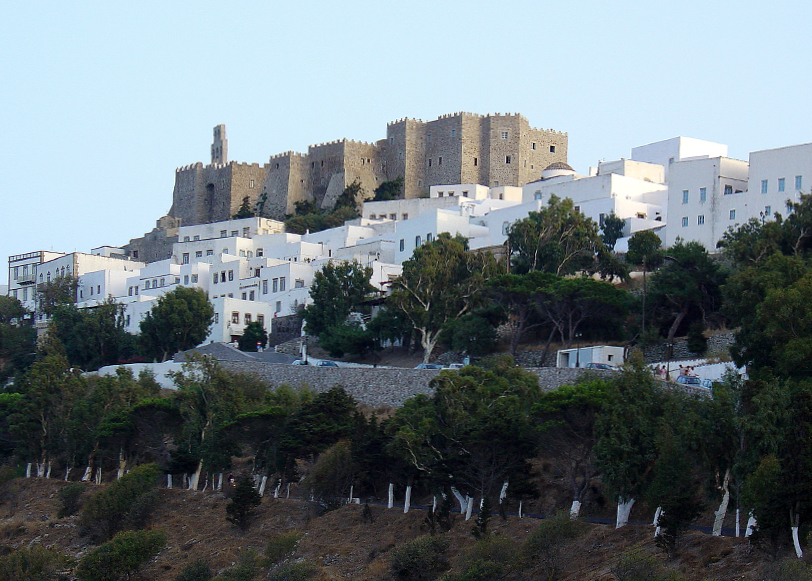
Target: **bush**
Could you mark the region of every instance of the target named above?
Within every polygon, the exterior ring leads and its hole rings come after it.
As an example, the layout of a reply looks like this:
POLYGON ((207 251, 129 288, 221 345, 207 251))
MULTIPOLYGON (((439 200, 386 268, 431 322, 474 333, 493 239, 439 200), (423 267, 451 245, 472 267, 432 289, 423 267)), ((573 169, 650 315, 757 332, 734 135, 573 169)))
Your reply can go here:
POLYGON ((277 564, 292 556, 296 549, 298 543, 303 534, 297 531, 292 532, 284 533, 274 536, 269 540, 265 550, 265 556, 269 567, 277 564))
POLYGON ((261 504, 261 498, 254 486, 253 478, 247 474, 242 474, 238 479, 232 499, 226 507, 227 516, 227 520, 239 527, 242 532, 247 531, 252 520, 255 508, 261 504))
POLYGON ((310 562, 302 561, 303 562, 285 563, 280 565, 270 571, 266 578, 271 581, 305 581, 315 576, 319 569, 310 562))
POLYGON ((83 581, 117 581, 124 576, 131 576, 145 563, 159 553, 166 546, 166 534, 162 531, 126 531, 118 534, 110 541, 102 545, 81 559, 76 572, 77 577, 83 581))
POLYGON ((550 518, 545 519, 530 536, 523 547, 523 551, 530 564, 537 568, 541 579, 548 581, 554 581, 560 578, 562 566, 565 559, 564 548, 565 542, 577 538, 586 532, 586 526, 582 521, 571 519, 568 513, 563 511, 550 518))
POLYGON ((259 565, 259 560, 256 553, 253 549, 249 549, 241 553, 238 565, 231 569, 225 570, 216 577, 216 581, 252 581, 256 575, 257 569, 259 565))
POLYGON ((447 538, 439 536, 423 536, 415 539, 393 550, 390 557, 391 570, 395 579, 406 581, 426 581, 434 579, 441 573, 450 567, 445 555, 450 543, 447 538))
POLYGON ((697 321, 690 326, 686 339, 686 346, 691 353, 702 355, 707 351, 708 345, 708 341, 703 332, 704 329, 701 321, 697 321))
POLYGON ((812 566, 802 561, 792 558, 774 563, 766 567, 763 576, 764 581, 812 581, 812 566))
POLYGON ((210 581, 213 576, 210 566, 205 560, 197 560, 187 565, 175 578, 175 581, 210 581))
POLYGON ((0 581, 46 581, 64 578, 61 572, 71 567, 72 563, 70 558, 58 552, 36 546, 26 549, 20 549, 0 558, 0 581))
POLYGON ((514 540, 501 536, 490 536, 479 541, 462 555, 458 564, 459 574, 446 576, 445 581, 487 581, 503 578, 514 570, 519 565, 518 548, 514 540))
POLYGON ((58 518, 62 518, 73 515, 80 509, 79 502, 82 495, 87 488, 86 484, 79 482, 66 485, 59 491, 58 496, 62 503, 62 507, 57 514, 58 518))
POLYGON ((120 479, 94 495, 87 501, 82 512, 80 523, 85 532, 90 533, 94 538, 104 540, 112 538, 116 533, 129 524, 131 520, 138 521, 144 519, 144 504, 148 502, 141 497, 151 492, 155 487, 159 470, 155 464, 149 464, 135 468, 120 479), (130 514, 134 509, 141 514, 130 514))
POLYGON ((346 440, 341 440, 320 454, 310 473, 302 484, 303 488, 311 490, 316 498, 320 501, 323 509, 330 510, 340 507, 349 492, 355 473, 355 466, 352 455, 350 443, 346 440))
POLYGON ((630 552, 621 556, 617 563, 612 568, 612 572, 619 581, 680 581, 684 578, 676 572, 667 570, 662 567, 656 559, 636 552, 630 552))

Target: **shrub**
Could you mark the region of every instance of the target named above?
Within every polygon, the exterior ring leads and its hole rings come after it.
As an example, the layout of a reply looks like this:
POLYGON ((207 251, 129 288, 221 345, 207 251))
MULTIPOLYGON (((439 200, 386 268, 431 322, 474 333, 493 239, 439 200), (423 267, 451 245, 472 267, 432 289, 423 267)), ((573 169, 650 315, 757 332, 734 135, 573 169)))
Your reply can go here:
POLYGON ((708 341, 703 332, 703 326, 700 320, 690 325, 686 340, 686 346, 691 353, 702 355, 707 351, 708 345, 708 341))
POLYGON ((272 566, 277 564, 292 556, 296 549, 298 543, 302 536, 302 533, 295 531, 286 533, 282 533, 271 538, 266 546, 265 555, 268 566, 272 566))
POLYGON ((102 545, 82 558, 76 572, 77 577, 83 581, 116 581, 125 576, 131 576, 146 562, 158 554, 166 546, 166 534, 162 531, 126 531, 118 534, 110 541, 102 545))
POLYGON ((336 443, 319 455, 310 473, 304 481, 302 485, 305 489, 309 489, 320 502, 324 511, 332 510, 341 506, 346 498, 353 481, 355 473, 355 464, 353 460, 350 443, 346 440, 342 440, 336 443))
POLYGON ((565 558, 564 554, 565 542, 580 536, 586 531, 586 526, 582 521, 571 519, 567 512, 560 512, 554 516, 543 520, 526 542, 523 548, 523 552, 529 563, 537 568, 540 578, 546 581, 554 581, 560 578, 562 566, 565 558))
POLYGON ((150 524, 152 515, 160 500, 160 492, 156 489, 152 489, 142 494, 135 498, 126 516, 125 524, 126 528, 136 530, 145 528, 150 524))
POLYGON ((445 554, 449 546, 449 542, 447 538, 439 536, 424 536, 415 539, 393 550, 390 556, 390 564, 393 575, 396 579, 406 581, 426 581, 434 579, 449 567, 445 554))
POLYGON ((210 581, 213 576, 210 566, 205 560, 197 560, 187 565, 175 578, 175 581, 210 581))
MULTIPOLYGON (((154 489, 159 471, 156 465, 150 464, 137 467, 120 479, 94 495, 85 503, 80 522, 84 531, 90 533, 94 538, 103 540, 112 538, 118 531, 127 526, 131 519, 130 514, 134 507, 138 511, 143 511, 145 501, 142 496, 149 493, 154 489)), ((145 519, 143 512, 138 515, 132 514, 132 519, 137 521, 145 519)))
POLYGON ((86 484, 79 482, 66 485, 59 491, 58 496, 62 503, 62 507, 59 511, 57 517, 62 518, 75 514, 80 508, 79 503, 81 496, 87 488, 86 484))
POLYGON ((243 474, 239 477, 231 502, 226 506, 227 520, 237 526, 244 532, 248 530, 254 513, 255 508, 261 504, 261 498, 254 486, 253 478, 247 474, 243 474))
POLYGON ((491 516, 491 503, 489 498, 485 497, 482 502, 481 507, 472 531, 473 536, 477 539, 482 539, 487 537, 488 533, 488 526, 491 516))
POLYGON ((314 564, 304 561, 291 563, 284 563, 275 568, 270 571, 266 578, 271 581, 305 581, 315 576, 319 569, 314 564))
POLYGON ((612 572, 619 581, 680 581, 684 579, 678 572, 664 569, 656 559, 637 552, 630 552, 622 555, 618 561, 612 568, 612 572))
POLYGON ((253 549, 249 549, 240 554, 239 562, 236 567, 223 571, 217 576, 216 581, 250 581, 254 579, 259 565, 259 560, 256 553, 253 549))
POLYGON ((519 563, 518 548, 514 540, 501 536, 490 536, 479 541, 461 556, 458 566, 460 574, 447 576, 447 581, 487 581, 503 578, 512 572, 519 563))
POLYGON ((70 558, 56 551, 36 546, 26 549, 20 549, 0 558, 0 581, 48 581, 62 578, 61 572, 70 568, 72 563, 70 558))
POLYGON ((812 581, 812 566, 802 561, 792 558, 769 564, 764 572, 763 577, 764 581, 812 581))

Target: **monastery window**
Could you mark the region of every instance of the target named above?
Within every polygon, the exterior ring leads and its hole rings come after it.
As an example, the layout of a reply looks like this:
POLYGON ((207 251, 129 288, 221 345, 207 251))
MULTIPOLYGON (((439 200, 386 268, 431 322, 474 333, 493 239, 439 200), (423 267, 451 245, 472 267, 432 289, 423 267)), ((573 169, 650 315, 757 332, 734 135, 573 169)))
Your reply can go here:
POLYGON ((254 188, 254 181, 253 179, 249 181, 249 188, 254 188))
POLYGON ((232 323, 239 323, 239 312, 232 312, 232 323))
POLYGON ((235 230, 230 232, 232 237, 237 237, 239 235, 239 231, 235 230))
POLYGON ((702 187, 701 189, 700 187, 700 202, 705 202, 707 198, 707 189, 706 187, 702 187))
POLYGON ((761 193, 765 195, 768 191, 768 180, 764 179, 765 180, 761 180, 761 193))
POLYGON ((282 305, 281 301, 276 301, 275 309, 275 313, 280 313, 282 309, 282 305))
POLYGON ((784 179, 783 177, 778 179, 778 191, 780 192, 784 192, 785 190, 785 177, 784 179))
POLYGON ((243 300, 247 300, 247 292, 243 292, 241 296, 242 301, 243 300))
POLYGON ((295 282, 295 288, 303 288, 305 287, 305 283, 303 279, 296 279, 295 282))
POLYGON ((394 143, 394 139, 395 138, 391 137, 389 139, 390 144, 393 144, 394 143))
POLYGON ((505 158, 505 162, 506 164, 510 164, 511 162, 511 156, 509 155, 508 154, 505 158))
POLYGON ((408 213, 404 213, 403 215, 402 213, 402 220, 407 220, 409 219, 409 215, 408 213))
POLYGON ((264 327, 264 315, 260 314, 258 314, 257 317, 257 321, 260 325, 264 327))
POLYGON ((416 248, 420 246, 422 241, 420 236, 419 235, 415 237, 415 246, 416 248))
POLYGON ((537 190, 534 194, 534 200, 541 200, 542 196, 542 194, 540 190, 537 190))
POLYGON ((190 237, 188 236, 184 236, 183 242, 188 242, 190 241, 190 237))
POLYGON ((682 204, 688 204, 689 200, 689 190, 683 190, 682 193, 682 204))
POLYGON ((404 239, 400 239, 399 244, 399 251, 401 252, 405 251, 405 241, 404 239))
POLYGON ((315 168, 315 162, 311 162, 311 167, 312 169, 315 168))
POLYGON ((376 219, 376 215, 374 214, 370 214, 369 218, 370 220, 374 220, 376 219))
POLYGON ((321 160, 320 163, 320 167, 323 167, 324 165, 324 160, 321 160))
POLYGON ((200 251, 196 251, 195 256, 197 258, 202 258, 203 254, 202 250, 200 251))
POLYGON ((252 258, 253 256, 253 255, 252 251, 248 250, 246 254, 247 254, 247 258, 252 258))
POLYGON ((704 215, 698 215, 697 218, 697 225, 704 225, 705 221, 705 219, 704 215))
POLYGON ((160 285, 161 287, 165 286, 165 278, 161 278, 160 281, 160 285))
POLYGON ((427 243, 431 243, 433 239, 432 234, 433 233, 427 233, 426 240, 427 243))
POLYGON ((732 185, 725 185, 724 188, 724 195, 729 195, 733 194, 733 190, 732 185))
POLYGON ((179 284, 180 282, 180 277, 175 277, 174 280, 174 284, 179 284))
POLYGON ((504 235, 508 235, 509 231, 509 227, 510 223, 508 221, 504 221, 502 225, 502 234, 504 235))
POLYGON ((198 241, 200 240, 200 236, 199 235, 196 235, 193 237, 193 241, 198 241))
POLYGON ((682 227, 687 227, 688 225, 688 217, 683 217, 682 220, 682 227))
MULTIPOLYGON (((228 293, 228 297, 231 298, 233 298, 233 293, 228 293)), ((223 296, 225 296, 224 294, 223 296)))
POLYGON ((262 281, 262 294, 268 294, 268 281, 267 279, 262 281))
POLYGON ((428 167, 431 167, 432 165, 432 160, 433 159, 429 158, 428 163, 428 167))
POLYGON ((418 187, 422 187, 422 180, 418 180, 418 187))
POLYGON ((246 254, 245 250, 241 250, 240 249, 239 254, 241 257, 245 257, 246 255, 246 254))
POLYGON ((137 259, 139 255, 137 250, 134 250, 133 253, 133 258, 136 259, 137 259))
POLYGON ((213 256, 214 252, 212 249, 208 249, 206 252, 206 256, 213 256))
POLYGON ((363 166, 365 162, 364 158, 361 158, 361 165, 363 166))
POLYGON ((135 295, 138 296, 139 294, 139 287, 137 286, 134 287, 135 295))
POLYGON ((264 251, 263 248, 257 248, 256 252, 256 256, 258 257, 262 257, 264 255, 264 251))
POLYGON ((189 275, 184 275, 184 285, 188 285, 189 283, 189 275))
POLYGON ((800 176, 795 176, 795 190, 800 191, 802 190, 802 176, 798 175, 800 176))
POLYGON ((462 196, 465 197, 469 197, 469 191, 465 190, 463 191, 462 192, 462 196))
POLYGON ((285 277, 280 277, 280 292, 284 292, 286 289, 286 281, 285 277))
POLYGON ((13 272, 13 279, 16 280, 18 279, 19 271, 19 267, 14 267, 13 272))
POLYGON ((456 131, 457 130, 453 129, 451 131, 451 136, 452 138, 456 136, 456 131))
POLYGON ((731 220, 735 220, 736 218, 736 211, 735 209, 731 209, 729 213, 729 219, 731 220))
POLYGON ((276 163, 276 169, 279 169, 280 166, 279 163, 276 163))
POLYGON ((191 277, 191 281, 194 285, 194 283, 198 283, 198 275, 196 274, 192 274, 191 277))
POLYGON ((431 142, 431 135, 429 135, 431 134, 427 135, 427 141, 430 142, 431 142))
POLYGON ((501 131, 501 139, 506 140, 508 139, 509 134, 507 131, 503 131, 502 133, 501 131))
POLYGON ((394 214, 390 214, 390 219, 394 221, 395 219, 396 221, 397 215, 393 213, 394 214))
POLYGON ((549 148, 550 153, 556 153, 556 147, 555 145, 551 145, 549 148))
POLYGON ((439 156, 438 159, 438 165, 442 165, 442 160, 443 160, 442 156, 439 156))
POLYGON ((47 282, 50 282, 51 280, 51 274, 49 270, 47 273, 47 282))
POLYGON ((229 281, 233 281, 234 279, 234 272, 233 270, 229 270, 228 273, 228 279, 229 281))
POLYGON ((220 233, 220 237, 222 238, 226 238, 227 236, 227 231, 225 230, 221 230, 220 233))
POLYGON ((243 230, 243 237, 247 238, 251 237, 249 235, 250 231, 249 227, 244 227, 243 230))
POLYGON ((189 264, 189 257, 190 259, 189 253, 183 253, 182 256, 182 264, 189 264))
POLYGON ((277 293, 278 291, 278 278, 274 278, 272 281, 272 291, 273 293, 277 293))
POLYGON ((218 284, 219 280, 218 273, 215 272, 213 275, 213 284, 218 284))
POLYGON ((128 289, 128 294, 129 296, 133 296, 133 288, 131 285, 128 289))
POLYGON ((537 143, 533 142, 531 144, 531 150, 536 150, 536 144, 537 143))
POLYGON ((771 206, 767 205, 769 206, 765 206, 764 215, 769 218, 771 215, 771 206))
POLYGON ((215 313, 214 316, 214 323, 217 324, 219 323, 219 313, 215 313))

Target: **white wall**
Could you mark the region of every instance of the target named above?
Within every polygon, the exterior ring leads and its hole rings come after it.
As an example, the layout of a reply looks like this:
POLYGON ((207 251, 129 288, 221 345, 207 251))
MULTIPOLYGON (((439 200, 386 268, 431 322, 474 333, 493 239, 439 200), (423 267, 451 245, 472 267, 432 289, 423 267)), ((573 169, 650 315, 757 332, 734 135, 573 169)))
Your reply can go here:
POLYGON ((727 157, 727 145, 686 137, 676 137, 633 148, 631 152, 633 160, 662 165, 665 171, 665 180, 669 179, 671 164, 688 158, 703 157, 727 157))
POLYGON ((769 214, 764 217, 770 220, 777 211, 783 216, 787 215, 786 201, 798 202, 801 193, 809 194, 812 190, 812 143, 804 144, 754 152, 750 153, 750 170, 748 186, 751 202, 748 208, 747 217, 760 217, 761 213, 769 214), (784 191, 779 190, 779 181, 782 177, 784 181, 784 191), (765 180, 767 193, 762 193, 762 184, 765 180), (796 182, 800 177, 800 188, 796 188, 796 182))

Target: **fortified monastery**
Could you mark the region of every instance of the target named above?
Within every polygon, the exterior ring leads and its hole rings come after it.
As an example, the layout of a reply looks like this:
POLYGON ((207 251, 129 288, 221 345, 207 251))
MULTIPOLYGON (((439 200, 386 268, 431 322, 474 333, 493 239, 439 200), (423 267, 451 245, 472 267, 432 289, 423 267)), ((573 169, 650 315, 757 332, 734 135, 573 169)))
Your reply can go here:
POLYGON ((511 224, 546 205, 552 196, 572 199, 577 209, 600 225, 609 214, 624 219, 624 231, 614 250, 625 253, 628 237, 639 230, 654 230, 667 247, 678 239, 699 241, 712 253, 725 231, 751 219, 770 220, 812 186, 812 143, 750 153, 749 161, 728 158, 726 145, 681 136, 631 149, 631 158, 599 163, 581 175, 567 164, 567 134, 532 128, 523 116, 456 113, 428 122, 404 119, 389 123, 385 138, 373 144, 342 140, 310 146, 307 153, 287 152, 272 156, 266 165, 230 162, 225 125, 215 126, 210 165, 199 163, 177 168, 171 209, 151 232, 121 247, 101 246, 89 254, 36 251, 9 257, 9 293, 30 310, 37 328, 44 330, 49 322, 34 302, 36 285, 67 274, 78 277, 77 306, 90 309, 111 297, 125 306, 126 328, 134 334, 157 298, 178 286, 195 286, 207 292, 215 308, 215 319, 206 342, 232 342, 241 336, 246 323, 259 322, 269 331, 278 330, 309 298, 309 287, 317 270, 330 261, 356 260, 372 269, 371 283, 383 293, 416 248, 444 232, 467 237, 470 248, 502 250, 511 224), (404 177, 403 198, 394 201, 364 202, 360 217, 334 229, 300 235, 285 232, 283 220, 301 200, 329 210, 345 187, 358 180, 369 197, 380 183, 404 177), (246 198, 256 217, 232 220, 246 198))

